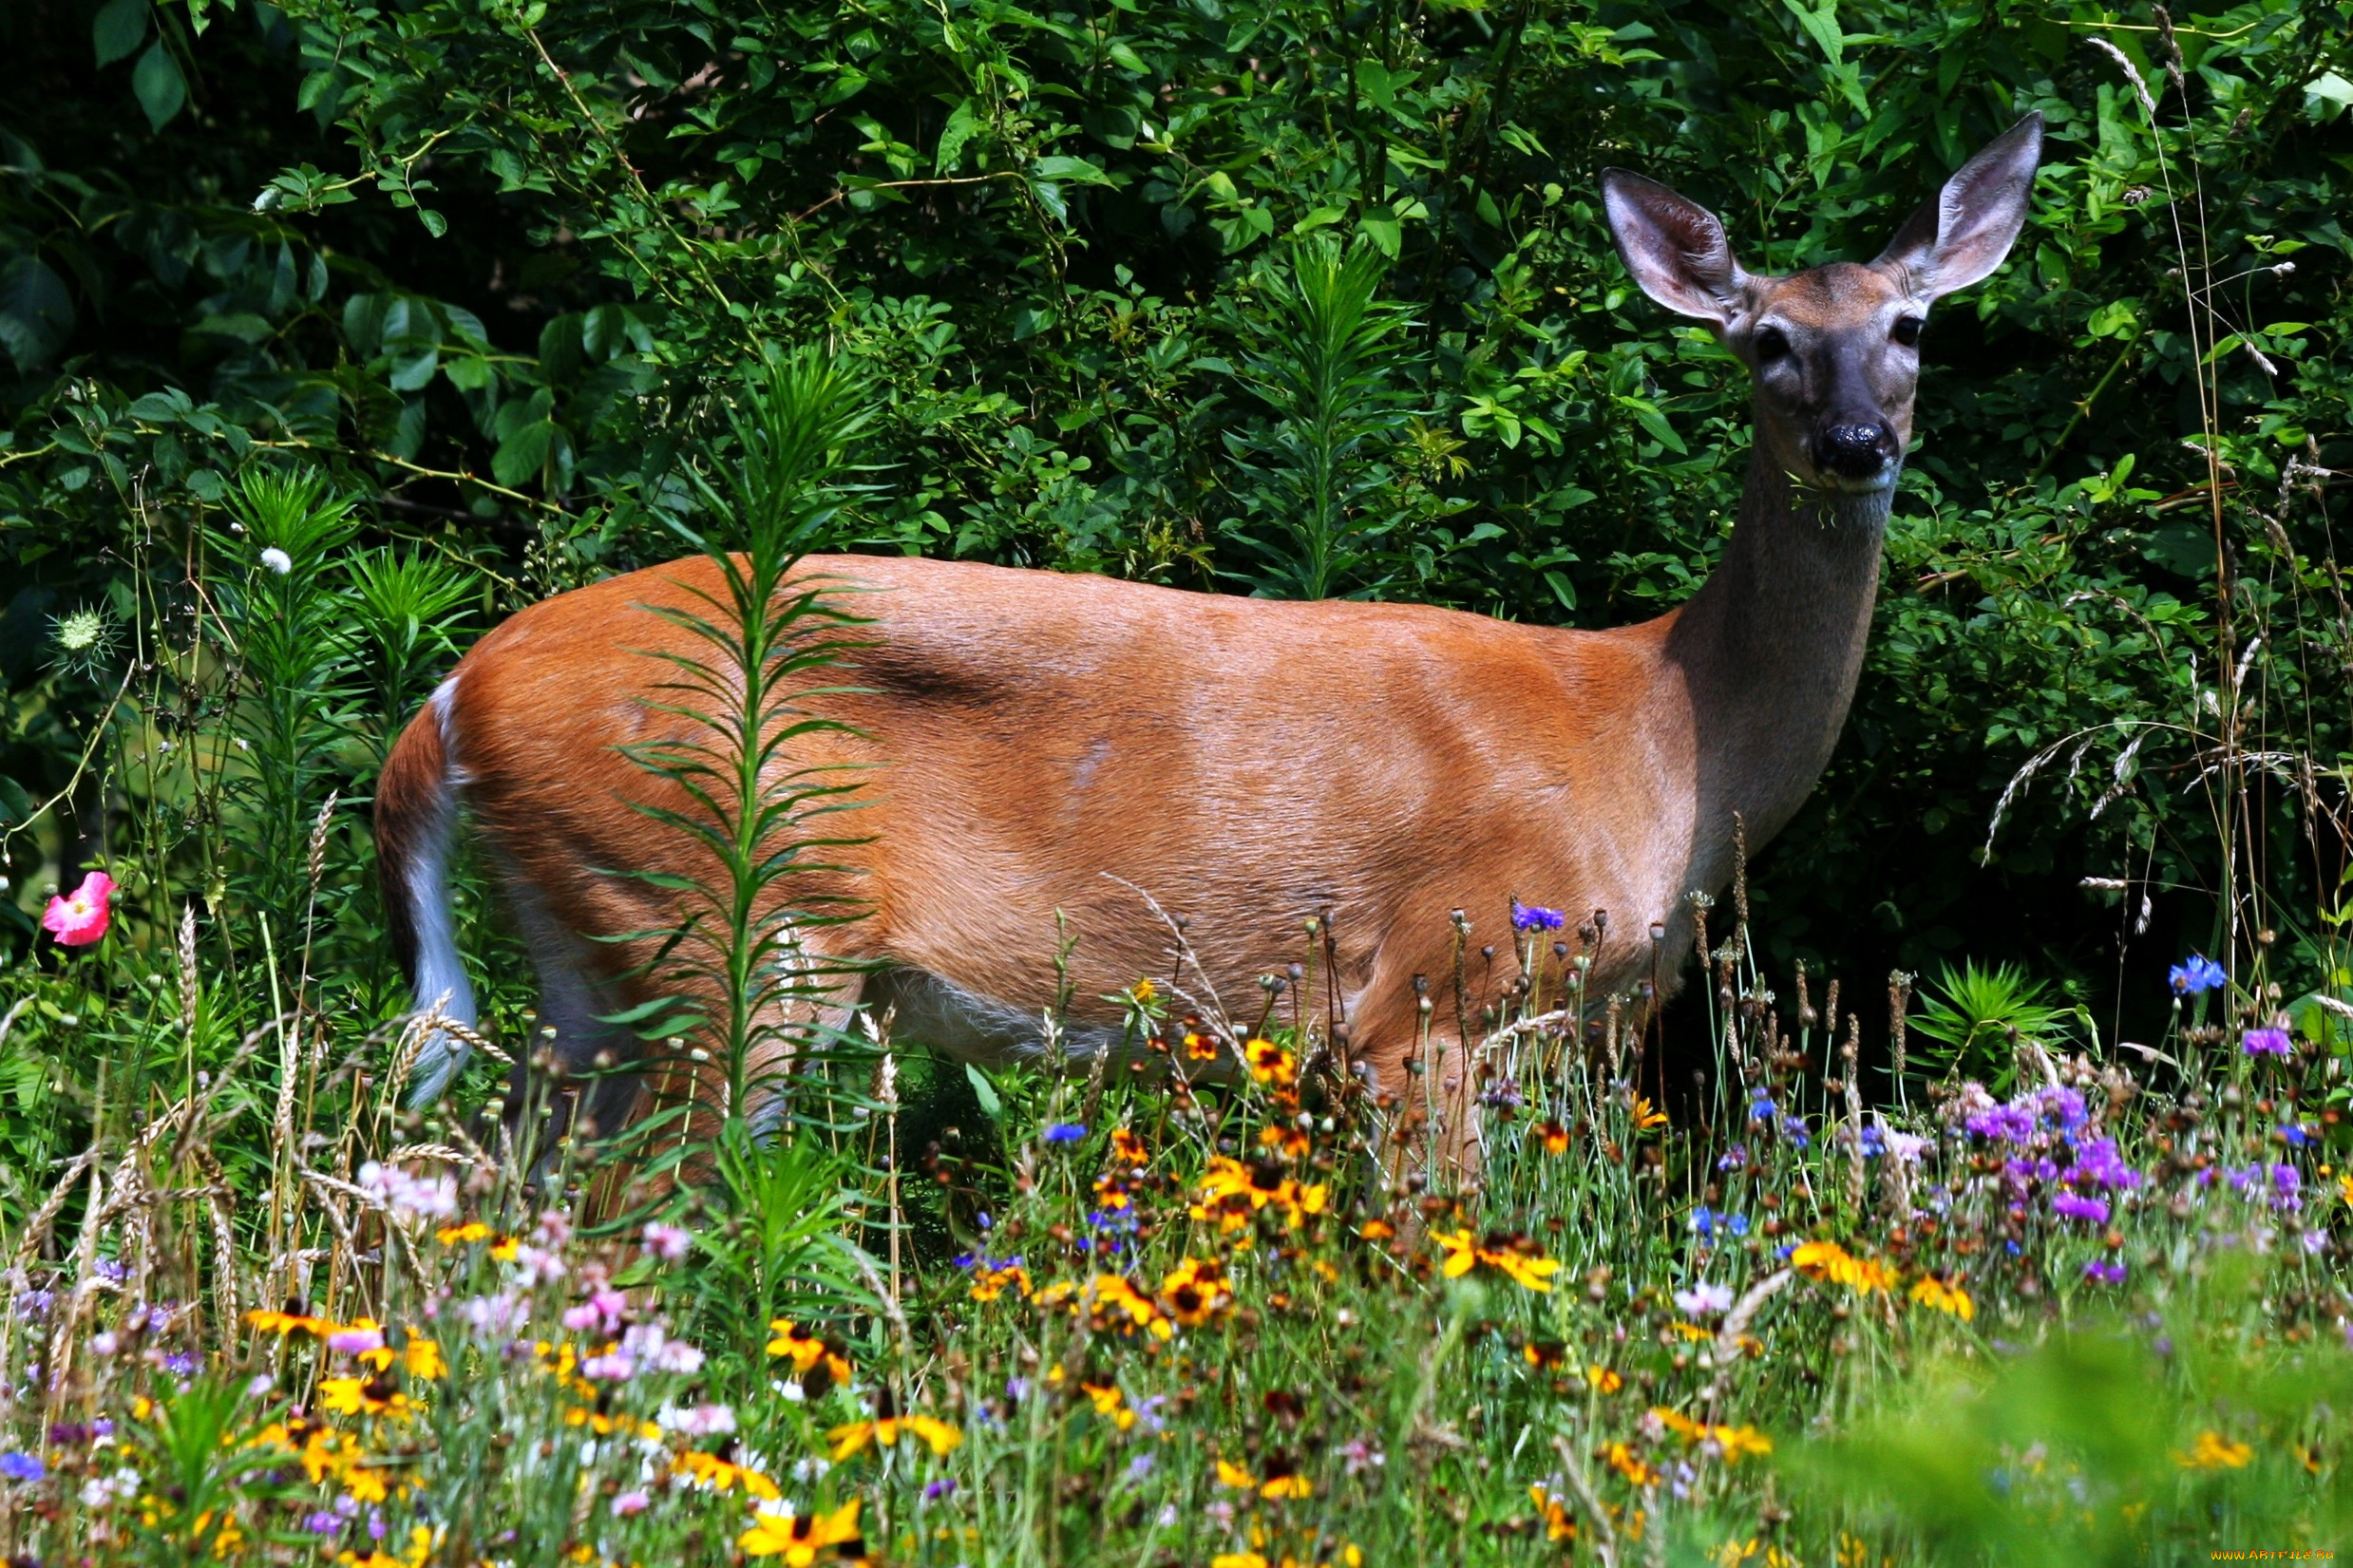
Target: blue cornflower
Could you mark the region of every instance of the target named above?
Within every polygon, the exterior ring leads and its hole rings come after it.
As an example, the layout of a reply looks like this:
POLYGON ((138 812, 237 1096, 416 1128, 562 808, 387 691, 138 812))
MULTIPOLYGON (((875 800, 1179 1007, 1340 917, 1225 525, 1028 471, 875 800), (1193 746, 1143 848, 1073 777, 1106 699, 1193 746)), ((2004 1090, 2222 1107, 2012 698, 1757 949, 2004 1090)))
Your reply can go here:
POLYGON ((2169 975, 2171 987, 2176 994, 2198 994, 2220 988, 2227 984, 2228 976, 2221 965, 2200 954, 2193 954, 2183 963, 2173 967, 2169 975))
POLYGON ((1045 1129, 1043 1136, 1047 1143, 1073 1143, 1085 1138, 1088 1129, 1083 1124, 1072 1123, 1057 1123, 1050 1125, 1045 1129))
POLYGON ((1774 1102, 1769 1091, 1760 1086, 1754 1090, 1749 1111, 1749 1119, 1752 1123, 1772 1121, 1774 1111, 1774 1102))
POLYGON ((1718 1160, 1717 1164, 1719 1171, 1732 1171, 1745 1166, 1749 1161, 1749 1153, 1744 1144, 1735 1143, 1718 1160))
POLYGON ((1745 1236, 1749 1228, 1748 1217, 1743 1214, 1727 1213, 1701 1206, 1695 1209, 1690 1218, 1690 1228, 1703 1238, 1713 1238, 1719 1230, 1734 1237, 1745 1236))
POLYGON ((1876 1122, 1865 1125, 1859 1137, 1859 1150, 1866 1159, 1877 1158, 1885 1152, 1885 1140, 1883 1130, 1876 1122))
POLYGON ((9 1480, 30 1483, 43 1480, 47 1472, 44 1463, 33 1455, 20 1451, 9 1451, 0 1454, 0 1475, 9 1480))
POLYGON ((1516 897, 1511 900, 1511 922, 1514 928, 1524 933, 1541 930, 1559 930, 1565 926, 1565 916, 1560 911, 1537 905, 1523 904, 1516 897))

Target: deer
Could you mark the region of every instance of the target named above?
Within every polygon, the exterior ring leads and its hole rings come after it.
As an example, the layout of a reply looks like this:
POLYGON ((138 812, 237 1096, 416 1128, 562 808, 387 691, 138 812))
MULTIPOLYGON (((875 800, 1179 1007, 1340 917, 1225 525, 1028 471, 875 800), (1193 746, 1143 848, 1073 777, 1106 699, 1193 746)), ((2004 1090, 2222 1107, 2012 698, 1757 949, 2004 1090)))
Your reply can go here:
MULTIPOLYGON (((1307 921, 1324 922, 1327 984, 1355 1071, 1376 1092, 1436 1107, 1433 1136, 1461 1169, 1478 1162, 1469 1030, 1414 982, 1451 977, 1462 919, 1500 919, 1515 900, 1609 917, 1591 964, 1586 994, 1676 986, 1656 956, 1690 946, 1696 897, 1720 895, 1734 876, 1736 833, 1757 850, 1797 813, 1831 757, 1859 678, 1895 488, 1911 439, 1922 331, 1932 304, 1995 273, 2022 229, 2041 148, 2041 118, 2029 114, 1956 171, 1869 263, 1834 261, 1779 277, 1744 271, 1717 215, 1662 184, 1617 168, 1599 179, 1622 265, 1651 301, 1709 327, 1752 375, 1755 438, 1736 520, 1716 570, 1684 604, 1649 621, 1603 631, 1555 628, 1408 603, 1252 599, 1075 574, 915 557, 810 556, 798 569, 857 590, 867 626, 820 707, 843 727, 808 736, 797 765, 863 767, 859 863, 820 893, 855 897, 863 916, 811 934, 815 955, 843 967, 831 1014, 890 1015, 896 1035, 985 1066, 1120 1034, 1119 993, 1169 966, 1173 912, 1192 971, 1208 992, 1245 996, 1300 954, 1307 921), (1443 1092, 1401 1094, 1416 1068, 1443 1092)), ((648 1048, 611 1019, 651 994, 621 936, 669 919, 658 883, 613 869, 707 876, 691 841, 652 827, 640 807, 664 784, 624 755, 649 730, 663 652, 693 656, 685 633, 653 611, 713 590, 714 563, 694 557, 570 591, 515 614, 470 649, 402 733, 382 774, 373 815, 389 933, 420 1010, 465 1026, 476 1018, 446 883, 459 816, 467 813, 532 954, 557 1067, 642 1060, 648 1048)), ((465 1030, 434 1029, 414 1064, 415 1101, 438 1097, 465 1059, 465 1030)), ((608 1128, 645 1113, 649 1096, 625 1074, 600 1080, 584 1112, 608 1128)))

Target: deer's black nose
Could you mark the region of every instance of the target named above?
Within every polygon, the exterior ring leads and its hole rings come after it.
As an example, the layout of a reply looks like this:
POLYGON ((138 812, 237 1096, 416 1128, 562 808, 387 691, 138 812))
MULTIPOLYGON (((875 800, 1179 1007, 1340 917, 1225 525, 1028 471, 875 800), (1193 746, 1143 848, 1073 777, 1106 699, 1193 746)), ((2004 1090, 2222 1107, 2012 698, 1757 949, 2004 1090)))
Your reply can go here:
POLYGON ((1895 456, 1894 436, 1884 423, 1840 423, 1823 429, 1817 437, 1815 456, 1817 466, 1850 479, 1868 479, 1879 474, 1895 456))

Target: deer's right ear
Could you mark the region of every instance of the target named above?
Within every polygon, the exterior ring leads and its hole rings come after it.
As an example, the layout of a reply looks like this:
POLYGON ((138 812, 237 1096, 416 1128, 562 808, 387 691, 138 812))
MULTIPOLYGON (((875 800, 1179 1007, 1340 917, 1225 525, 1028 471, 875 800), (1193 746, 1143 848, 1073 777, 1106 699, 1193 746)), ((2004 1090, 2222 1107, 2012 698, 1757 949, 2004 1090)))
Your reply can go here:
POLYGON ((1727 326, 1738 313, 1746 278, 1734 256, 1723 226, 1715 215, 1663 185, 1622 169, 1604 169, 1601 181, 1608 222, 1622 260, 1641 290, 1655 301, 1681 314, 1727 326))

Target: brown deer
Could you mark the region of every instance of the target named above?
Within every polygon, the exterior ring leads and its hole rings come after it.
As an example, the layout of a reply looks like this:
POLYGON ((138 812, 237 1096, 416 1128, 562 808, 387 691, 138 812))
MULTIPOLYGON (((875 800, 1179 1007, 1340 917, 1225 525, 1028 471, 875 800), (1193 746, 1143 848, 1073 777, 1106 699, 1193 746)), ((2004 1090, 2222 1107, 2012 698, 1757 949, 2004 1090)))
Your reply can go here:
MULTIPOLYGON (((1424 1025, 1413 978, 1451 988, 1455 910, 1499 930, 1511 897, 1610 918, 1588 993, 1631 987, 1652 972, 1654 924, 1677 954, 1690 939, 1690 894, 1720 892, 1732 875, 1736 818, 1758 847, 1796 812, 1831 756, 1852 694, 1872 610, 1884 530, 1911 430, 1921 330, 1932 301, 1991 274, 2021 232, 2040 153, 2041 120, 2032 115, 1985 147, 1917 210, 1877 260, 1763 277, 1742 270, 1716 216, 1659 183, 1614 169, 1601 182, 1623 264, 1649 297, 1713 327, 1754 374, 1755 444, 1736 522, 1718 569, 1685 606, 1644 624, 1603 632, 1552 629, 1399 603, 1270 602, 1104 578, 917 558, 821 557, 804 569, 855 586, 869 624, 824 710, 859 732, 811 737, 802 765, 881 764, 862 792, 860 870, 822 892, 856 897, 867 913, 811 940, 863 972, 833 1000, 895 1010, 897 1034, 986 1062, 1034 1048, 1057 993, 1056 913, 1069 920, 1074 1031, 1114 1031, 1120 1015, 1096 998, 1168 970, 1171 933, 1138 890, 1186 917, 1201 977, 1235 999, 1302 952, 1305 919, 1332 916, 1332 974, 1356 1056, 1378 1086, 1400 1086, 1424 1025)), ((674 922, 657 891, 612 867, 709 877, 688 841, 632 808, 668 786, 618 749, 647 736, 659 650, 693 657, 693 638, 649 610, 715 587, 712 564, 693 558, 568 593, 512 616, 465 657, 400 738, 381 780, 375 824, 392 934, 420 1004, 470 1022, 473 1003, 454 942, 443 871, 460 802, 470 810, 533 951, 559 1054, 569 1064, 641 1048, 599 1019, 644 998, 609 937, 674 922)), ((1431 1017, 1448 1147, 1474 1157, 1463 1042, 1450 1002, 1431 1017)), ((446 1086, 464 1048, 436 1033, 417 1067, 421 1098, 446 1086)), ((599 1091, 599 1121, 631 1115, 627 1091, 599 1091)))

